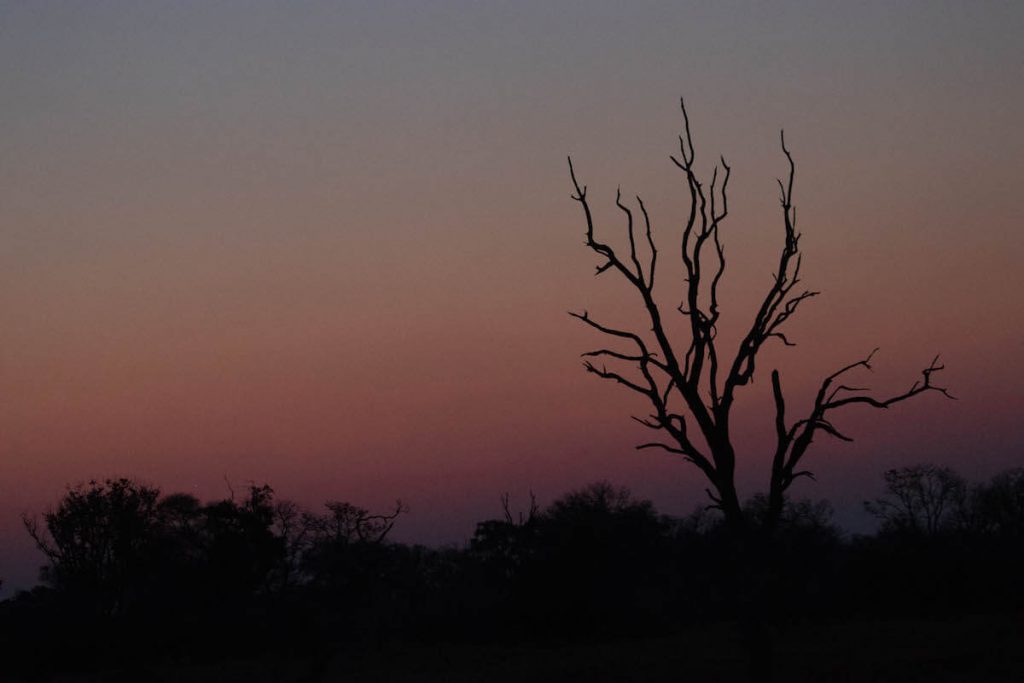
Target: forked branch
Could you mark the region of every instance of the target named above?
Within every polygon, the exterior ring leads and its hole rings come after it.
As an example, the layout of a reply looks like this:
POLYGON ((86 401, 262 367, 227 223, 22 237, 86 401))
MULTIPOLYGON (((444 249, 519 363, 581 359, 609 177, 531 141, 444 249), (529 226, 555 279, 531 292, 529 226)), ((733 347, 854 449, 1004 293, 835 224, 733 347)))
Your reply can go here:
POLYGON ((831 414, 849 405, 863 405, 878 409, 884 409, 929 391, 940 393, 951 400, 955 398, 946 388, 933 383, 933 376, 944 369, 937 355, 928 366, 921 371, 922 379, 913 383, 910 388, 902 392, 883 398, 865 394, 867 388, 839 383, 841 378, 848 373, 857 369, 872 370, 871 362, 877 352, 877 348, 864 358, 849 364, 827 376, 822 382, 809 415, 785 428, 785 402, 782 393, 778 371, 773 371, 772 378, 776 415, 777 444, 772 473, 771 491, 781 497, 800 473, 796 469, 813 441, 815 433, 820 430, 838 439, 848 442, 854 440, 837 429, 831 421, 831 414))

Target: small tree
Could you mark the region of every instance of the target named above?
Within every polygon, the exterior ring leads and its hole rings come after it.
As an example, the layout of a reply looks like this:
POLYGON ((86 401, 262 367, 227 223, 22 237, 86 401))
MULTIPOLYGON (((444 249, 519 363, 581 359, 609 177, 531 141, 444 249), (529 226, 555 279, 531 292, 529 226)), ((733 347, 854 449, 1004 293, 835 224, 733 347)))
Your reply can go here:
POLYGON ((886 495, 865 503, 866 509, 882 521, 882 532, 891 533, 933 536, 966 525, 969 503, 967 482, 950 468, 927 464, 885 471, 886 495))
POLYGON ((77 599, 89 602, 99 613, 112 614, 125 610, 125 601, 135 597, 156 559, 155 547, 160 523, 157 505, 159 490, 122 478, 90 483, 68 489, 57 508, 44 514, 44 530, 34 518, 24 517, 23 522, 28 532, 48 561, 39 574, 43 581, 77 599))
POLYGON ((340 501, 330 501, 324 504, 328 514, 317 515, 309 513, 303 515, 302 522, 307 538, 300 562, 301 568, 313 584, 338 589, 343 587, 355 592, 354 587, 366 588, 383 577, 390 549, 385 541, 400 515, 408 510, 399 500, 391 513, 375 514, 355 505, 340 501))
POLYGON ((974 498, 974 521, 984 533, 1010 538, 1024 538, 1024 468, 1016 468, 999 473, 986 484, 976 488, 974 498))
MULTIPOLYGON (((584 353, 586 370, 644 396, 654 410, 646 417, 634 418, 644 426, 664 434, 666 439, 638 445, 639 449, 660 447, 697 466, 710 484, 708 494, 734 530, 750 526, 737 494, 735 481, 736 457, 730 418, 738 390, 752 381, 760 352, 771 339, 792 347, 782 328, 803 303, 819 293, 799 288, 801 259, 793 195, 795 163, 781 135, 782 149, 788 163, 788 179, 778 181, 784 231, 777 269, 745 335, 732 355, 721 354, 716 337, 721 309, 717 291, 727 263, 719 231, 728 214, 727 187, 732 171, 724 159, 714 168, 709 185, 702 183, 695 168, 695 154, 686 107, 681 101, 684 129, 679 139, 679 155, 670 158, 683 174, 690 201, 678 249, 685 273, 682 302, 674 312, 684 317, 689 334, 683 339, 674 338, 654 291, 659 251, 655 243, 647 209, 638 195, 635 200, 643 226, 639 237, 634 211, 617 192, 615 204, 625 217, 629 253, 625 257, 597 237, 586 185, 581 185, 569 158, 570 177, 586 221, 586 246, 602 258, 596 274, 617 272, 639 296, 650 323, 650 335, 609 326, 592 318, 587 311, 571 314, 593 329, 633 348, 602 348, 584 353), (633 366, 632 377, 597 362, 599 358, 633 366)), ((932 384, 934 374, 942 369, 937 356, 908 390, 885 398, 870 396, 865 389, 844 384, 847 374, 859 369, 870 369, 874 353, 841 368, 823 379, 809 414, 789 422, 779 372, 771 371, 776 433, 764 525, 771 530, 783 514, 786 492, 797 478, 811 475, 802 462, 818 431, 846 441, 851 440, 832 424, 833 415, 851 404, 885 408, 931 390, 950 396, 944 388, 932 384)))

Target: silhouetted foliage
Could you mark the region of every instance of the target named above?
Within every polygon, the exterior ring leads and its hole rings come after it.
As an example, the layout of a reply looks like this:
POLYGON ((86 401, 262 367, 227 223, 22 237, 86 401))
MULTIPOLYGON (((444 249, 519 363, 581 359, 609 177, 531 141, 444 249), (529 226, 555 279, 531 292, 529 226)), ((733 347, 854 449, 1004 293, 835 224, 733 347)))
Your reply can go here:
POLYGON ((893 533, 935 535, 955 530, 968 524, 968 487, 966 481, 951 469, 927 464, 887 470, 884 475, 887 495, 865 503, 866 508, 882 521, 882 533, 893 533))
POLYGON ((572 627, 586 631, 616 632, 642 630, 651 619, 648 589, 660 582, 666 571, 671 571, 665 540, 667 524, 656 512, 651 502, 634 499, 627 489, 614 487, 607 482, 599 482, 563 496, 550 505, 539 519, 538 544, 527 580, 544 605, 558 605, 562 622, 571 622, 572 627))
POLYGON ((970 524, 982 533, 999 536, 1011 541, 1020 542, 1024 537, 1024 468, 1016 468, 998 474, 987 483, 975 488, 972 493, 972 501, 973 507, 970 524))
POLYGON ((157 543, 160 521, 157 512, 158 490, 126 479, 88 483, 68 490, 58 507, 44 515, 44 531, 33 518, 24 517, 25 527, 49 562, 41 569, 40 578, 50 586, 104 614, 113 614, 127 610, 144 589, 142 583, 158 558, 157 543))
POLYGON ((251 485, 242 499, 229 498, 204 504, 189 494, 160 495, 159 490, 125 478, 71 487, 54 509, 43 516, 43 524, 26 516, 25 526, 48 561, 39 574, 47 588, 20 597, 23 602, 37 604, 36 615, 54 614, 46 628, 55 650, 72 654, 80 667, 103 661, 130 644, 141 653, 157 643, 141 640, 143 623, 160 631, 159 645, 164 651, 221 652, 258 647, 270 634, 267 621, 272 613, 283 619, 281 599, 293 606, 284 611, 293 613, 302 600, 288 594, 300 588, 344 582, 364 587, 369 576, 394 574, 373 558, 367 558, 363 546, 380 546, 403 507, 388 515, 375 515, 344 502, 327 503, 328 515, 316 516, 284 501, 275 501, 271 487, 251 485), (80 649, 91 633, 102 645, 80 649))
POLYGON ((434 549, 395 543, 387 539, 404 506, 379 514, 336 500, 313 512, 275 498, 269 486, 249 486, 244 495, 205 503, 188 494, 161 495, 157 489, 124 478, 72 487, 40 523, 26 523, 46 555, 45 584, 0 603, 0 643, 15 681, 63 671, 144 670, 149 661, 199 662, 277 653, 307 662, 308 679, 317 679, 333 656, 404 643, 530 644, 563 646, 725 630, 735 642, 768 643, 763 631, 782 632, 808 624, 1013 613, 1024 606, 1018 583, 1024 572, 1024 538, 1021 534, 1022 473, 1012 469, 973 487, 948 468, 919 466, 885 473, 880 533, 846 539, 832 522, 831 507, 824 501, 788 501, 773 522, 768 496, 753 496, 742 507, 752 529, 772 525, 772 534, 753 534, 741 543, 721 511, 703 507, 681 520, 660 515, 651 503, 609 483, 598 482, 568 493, 543 508, 532 498, 521 513, 503 496, 499 517, 480 522, 466 548, 434 549), (771 621, 750 620, 751 612, 771 615, 771 621))

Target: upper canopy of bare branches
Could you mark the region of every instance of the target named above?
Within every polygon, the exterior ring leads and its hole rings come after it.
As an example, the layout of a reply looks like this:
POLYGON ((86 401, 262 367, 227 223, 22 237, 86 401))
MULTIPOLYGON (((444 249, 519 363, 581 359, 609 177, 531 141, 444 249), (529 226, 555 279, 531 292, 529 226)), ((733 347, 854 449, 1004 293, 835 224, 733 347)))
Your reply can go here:
MULTIPOLYGON (((683 298, 675 312, 685 318, 689 333, 686 339, 671 338, 654 294, 659 251, 652 234, 651 220, 643 201, 636 195, 634 204, 617 192, 614 204, 623 214, 629 253, 624 255, 598 237, 586 185, 580 184, 570 157, 569 166, 575 201, 581 203, 586 223, 586 245, 601 258, 595 274, 618 273, 640 296, 650 322, 650 336, 596 322, 587 311, 570 314, 619 344, 583 353, 585 370, 645 396, 652 407, 651 415, 634 419, 653 430, 666 432, 668 440, 641 444, 639 448, 658 447, 681 455, 701 468, 716 490, 709 493, 717 505, 739 511, 733 480, 735 456, 729 433, 729 420, 737 389, 753 380, 759 351, 772 338, 792 347, 782 328, 803 303, 819 293, 799 287, 802 256, 793 200, 795 163, 782 134, 779 138, 788 169, 786 177, 778 181, 783 233, 777 268, 745 334, 732 352, 719 349, 717 331, 720 315, 719 288, 727 263, 720 230, 728 215, 728 186, 732 170, 722 157, 714 167, 709 182, 702 182, 695 169, 695 152, 687 109, 682 101, 683 128, 678 153, 670 158, 682 173, 691 204, 678 241, 678 254, 684 269, 683 298), (597 359, 635 368, 631 376, 599 363, 597 359), (702 438, 701 446, 690 435, 694 424, 702 438), (646 241, 646 250, 636 248, 639 240, 646 241)), ((869 369, 872 356, 843 367, 825 379, 810 415, 787 425, 785 418, 785 404, 777 370, 772 373, 776 412, 777 443, 771 489, 780 497, 796 477, 808 472, 795 469, 817 430, 848 441, 828 420, 828 413, 855 403, 882 409, 927 391, 949 392, 933 383, 933 375, 943 368, 935 359, 923 372, 923 379, 901 394, 884 398, 872 397, 862 389, 836 383, 843 375, 858 368, 869 369)))

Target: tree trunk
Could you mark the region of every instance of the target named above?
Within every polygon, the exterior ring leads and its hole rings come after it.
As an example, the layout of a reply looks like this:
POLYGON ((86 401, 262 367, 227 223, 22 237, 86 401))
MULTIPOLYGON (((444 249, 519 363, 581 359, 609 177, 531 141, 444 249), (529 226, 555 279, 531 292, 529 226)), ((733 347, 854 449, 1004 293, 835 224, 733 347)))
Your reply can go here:
POLYGON ((738 614, 740 633, 746 659, 747 677, 753 683, 770 683, 774 678, 774 640, 773 633, 778 612, 775 608, 778 587, 774 569, 771 530, 753 520, 746 520, 745 527, 737 536, 738 550, 737 556, 738 564, 737 578, 738 614))

